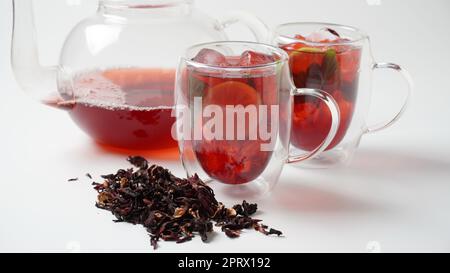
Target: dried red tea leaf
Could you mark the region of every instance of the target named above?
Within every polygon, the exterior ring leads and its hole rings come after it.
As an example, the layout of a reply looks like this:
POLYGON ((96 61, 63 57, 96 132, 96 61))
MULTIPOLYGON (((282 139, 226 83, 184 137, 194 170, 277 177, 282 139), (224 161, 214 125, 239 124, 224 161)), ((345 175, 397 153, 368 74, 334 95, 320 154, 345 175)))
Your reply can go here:
POLYGON ((271 228, 269 231, 268 235, 272 235, 273 234, 278 236, 282 236, 283 233, 281 231, 271 228))
POLYGON ((134 156, 136 157, 129 157, 128 160, 132 165, 138 168, 145 169, 148 167, 148 162, 145 158, 138 156, 134 156))
POLYGON ((233 230, 228 228, 224 228, 226 229, 223 229, 224 233, 230 238, 236 238, 240 237, 240 231, 238 230, 233 230))
POLYGON ((176 218, 180 218, 184 216, 186 212, 186 208, 179 208, 175 209, 175 211, 173 217, 176 218))
POLYGON ((329 32, 335 36, 339 37, 340 38, 341 37, 339 33, 335 30, 330 28, 325 28, 325 30, 329 32))

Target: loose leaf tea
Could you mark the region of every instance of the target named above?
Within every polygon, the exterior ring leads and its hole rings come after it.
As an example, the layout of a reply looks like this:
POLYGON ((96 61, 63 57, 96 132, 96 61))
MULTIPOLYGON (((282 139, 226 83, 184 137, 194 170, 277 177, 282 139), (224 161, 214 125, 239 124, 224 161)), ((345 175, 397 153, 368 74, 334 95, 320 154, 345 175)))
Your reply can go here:
POLYGON ((191 240, 195 235, 199 235, 205 243, 208 239, 208 234, 212 232, 214 225, 220 228, 229 238, 238 238, 243 229, 253 229, 267 235, 274 235, 281 236, 282 232, 274 229, 270 229, 259 220, 251 217, 257 210, 257 205, 243 201, 242 203, 229 208, 215 199, 214 191, 196 176, 185 179, 178 178, 162 167, 154 165, 150 166, 147 160, 142 157, 128 157, 129 162, 138 169, 119 170, 114 174, 101 176, 106 180, 102 183, 93 183, 95 189, 98 193, 97 207, 112 212, 117 219, 116 222, 125 222, 143 225, 149 233, 151 245, 156 249, 159 240, 172 241, 183 243, 191 240))

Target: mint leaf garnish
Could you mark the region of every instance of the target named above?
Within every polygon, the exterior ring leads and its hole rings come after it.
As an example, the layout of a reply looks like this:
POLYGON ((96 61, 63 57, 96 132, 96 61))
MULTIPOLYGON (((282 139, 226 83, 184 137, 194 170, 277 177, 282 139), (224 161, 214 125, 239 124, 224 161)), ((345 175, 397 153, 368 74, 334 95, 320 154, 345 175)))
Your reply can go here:
POLYGON ((324 53, 325 55, 322 64, 322 72, 323 78, 324 80, 328 80, 332 78, 338 71, 339 68, 336 55, 336 51, 333 49, 329 49, 324 53))

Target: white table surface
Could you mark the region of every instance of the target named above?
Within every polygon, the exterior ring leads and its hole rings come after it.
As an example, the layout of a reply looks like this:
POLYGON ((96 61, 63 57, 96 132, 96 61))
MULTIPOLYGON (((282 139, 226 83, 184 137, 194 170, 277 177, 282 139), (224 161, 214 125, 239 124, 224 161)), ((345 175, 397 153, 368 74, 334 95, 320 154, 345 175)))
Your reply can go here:
MULTIPOLYGON (((211 1, 196 1, 200 8, 214 16, 220 16, 222 11, 239 8, 252 12, 267 21, 270 26, 289 21, 329 21, 359 26, 371 35, 375 56, 381 61, 389 60, 400 63, 409 69, 416 82, 416 89, 411 106, 402 120, 390 129, 364 138, 352 164, 347 168, 327 170, 305 170, 287 166, 272 197, 260 203, 262 219, 285 232, 285 238, 267 238, 255 232, 245 232, 239 240, 229 240, 222 234, 215 235, 211 243, 203 244, 198 238, 187 244, 162 243, 158 252, 347 252, 450 251, 450 90, 449 86, 450 68, 450 2, 446 0, 416 1, 389 0, 303 1, 279 0, 268 6, 268 1, 247 0, 211 1)), ((94 207, 96 196, 84 174, 100 175, 128 166, 122 155, 108 153, 98 148, 72 123, 67 114, 35 103, 20 91, 13 78, 9 63, 9 49, 11 21, 11 1, 0 1, 0 82, 2 87, 0 103, 0 252, 16 252, 127 251, 152 252, 146 232, 142 227, 112 223, 113 216, 94 207), (68 183, 67 178, 80 177, 80 182, 68 183)), ((379 82, 372 111, 373 120, 385 116, 389 110, 393 113, 397 101, 388 96, 403 86, 397 78, 383 73, 380 78, 386 76, 386 80, 379 82)), ((44 39, 42 51, 43 60, 51 63, 56 57, 61 40, 52 44, 44 39)), ((49 10, 58 0, 39 0, 38 10, 49 14, 44 18, 50 28, 53 11, 49 10)), ((184 174, 179 162, 153 158, 154 162, 166 166, 179 176, 184 174)), ((54 37, 63 39, 65 33, 64 24, 53 24, 55 30, 54 37)), ((86 12, 87 8, 75 7, 72 20, 86 12)), ((236 26, 232 31, 236 38, 245 34, 236 26)), ((59 14, 61 21, 66 16, 59 14)))

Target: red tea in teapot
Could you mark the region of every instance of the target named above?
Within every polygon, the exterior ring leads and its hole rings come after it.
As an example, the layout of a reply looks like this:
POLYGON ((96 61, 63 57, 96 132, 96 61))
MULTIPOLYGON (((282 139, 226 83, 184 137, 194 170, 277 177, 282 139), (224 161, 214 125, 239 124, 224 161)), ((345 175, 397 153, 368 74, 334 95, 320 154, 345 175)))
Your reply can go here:
POLYGON ((175 74, 175 70, 130 68, 128 69, 114 69, 103 71, 80 74, 74 79, 74 100, 57 104, 62 108, 70 108, 70 116, 85 132, 98 142, 113 147, 136 150, 152 150, 170 148, 178 145, 171 135, 171 131, 175 118, 171 116, 174 105, 174 96, 173 98, 175 74))
MULTIPOLYGON (((332 95, 339 107, 341 120, 337 134, 326 150, 332 149, 342 141, 352 121, 357 95, 361 54, 361 49, 350 45, 333 45, 333 43, 341 43, 346 41, 337 36, 327 39, 317 39, 320 34, 313 34, 317 37, 304 37, 300 35, 295 36, 301 41, 294 43, 279 46, 289 54, 290 60, 290 66, 294 82, 297 88, 310 88, 321 89, 332 95), (316 44, 311 45, 307 42, 310 38, 314 38, 312 42, 319 42, 320 46, 316 44)), ((297 96, 294 100, 291 141, 294 146, 302 150, 311 151, 318 147, 325 139, 331 127, 331 114, 325 104, 317 98, 302 96, 297 96)), ((331 30, 328 36, 338 34, 331 30)))

